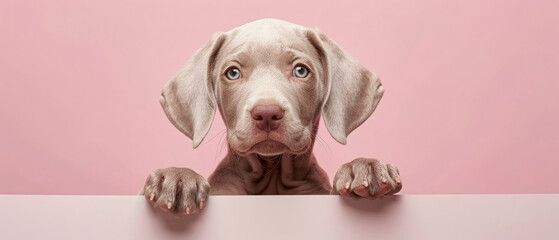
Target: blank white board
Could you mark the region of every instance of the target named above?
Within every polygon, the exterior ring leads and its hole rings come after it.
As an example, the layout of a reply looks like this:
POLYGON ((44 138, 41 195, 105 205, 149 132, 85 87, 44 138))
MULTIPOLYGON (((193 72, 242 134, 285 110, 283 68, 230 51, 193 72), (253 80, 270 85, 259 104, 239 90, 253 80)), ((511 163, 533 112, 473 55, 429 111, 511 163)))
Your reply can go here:
POLYGON ((415 195, 393 196, 375 200, 345 200, 338 196, 212 196, 202 214, 177 217, 150 206, 143 196, 76 196, 0 195, 0 239, 286 239, 499 239, 559 239, 559 194, 538 195, 415 195))

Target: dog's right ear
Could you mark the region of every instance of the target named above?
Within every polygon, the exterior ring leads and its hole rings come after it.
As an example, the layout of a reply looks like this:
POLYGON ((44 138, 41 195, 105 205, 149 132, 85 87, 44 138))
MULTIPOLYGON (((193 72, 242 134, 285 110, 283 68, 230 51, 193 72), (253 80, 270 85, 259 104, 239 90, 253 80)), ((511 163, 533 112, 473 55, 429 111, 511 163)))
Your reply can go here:
POLYGON ((160 103, 163 108, 166 115, 174 126, 187 136, 193 140, 193 148, 199 146, 211 127, 216 109, 216 101, 213 88, 213 77, 212 75, 215 59, 225 39, 224 34, 218 33, 213 36, 209 42, 192 56, 185 65, 164 87, 161 94, 160 103))

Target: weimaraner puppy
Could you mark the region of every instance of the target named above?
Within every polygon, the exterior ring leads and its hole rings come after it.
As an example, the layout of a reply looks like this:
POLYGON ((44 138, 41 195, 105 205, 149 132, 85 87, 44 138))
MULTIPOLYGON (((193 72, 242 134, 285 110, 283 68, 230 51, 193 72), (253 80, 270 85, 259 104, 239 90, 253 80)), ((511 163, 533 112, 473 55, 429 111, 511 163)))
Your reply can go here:
POLYGON ((328 176, 320 166, 312 152, 321 114, 328 130, 334 139, 342 144, 346 144, 346 137, 372 114, 384 93, 384 89, 378 77, 358 62, 320 31, 276 19, 264 19, 249 23, 224 33, 216 33, 208 43, 196 52, 186 64, 164 87, 160 101, 166 115, 173 125, 192 140, 194 149, 201 143, 211 126, 216 109, 220 112, 227 129, 228 153, 208 180, 190 169, 173 167, 155 170, 149 175, 141 192, 154 205, 172 213, 189 214, 200 211, 207 203, 208 195, 275 194, 337 194, 348 197, 363 198, 374 198, 398 192, 402 186, 398 170, 395 166, 370 158, 358 158, 342 165, 335 175, 332 187, 329 183, 328 176))

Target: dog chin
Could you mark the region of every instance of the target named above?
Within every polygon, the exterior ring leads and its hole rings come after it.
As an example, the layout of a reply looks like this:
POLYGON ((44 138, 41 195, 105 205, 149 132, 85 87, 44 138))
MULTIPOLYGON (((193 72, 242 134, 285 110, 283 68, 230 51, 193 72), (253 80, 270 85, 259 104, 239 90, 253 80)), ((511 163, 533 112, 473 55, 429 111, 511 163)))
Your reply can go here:
POLYGON ((282 143, 276 141, 270 140, 266 140, 261 142, 257 143, 249 149, 248 153, 254 153, 258 154, 262 156, 273 156, 277 155, 282 154, 289 151, 289 148, 282 143))

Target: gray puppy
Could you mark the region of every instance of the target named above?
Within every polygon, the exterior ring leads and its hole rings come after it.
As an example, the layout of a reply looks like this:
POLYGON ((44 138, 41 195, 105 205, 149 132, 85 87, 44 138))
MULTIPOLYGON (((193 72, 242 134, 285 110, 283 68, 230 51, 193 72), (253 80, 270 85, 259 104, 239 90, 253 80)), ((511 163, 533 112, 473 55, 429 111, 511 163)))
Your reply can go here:
POLYGON ((359 63, 320 31, 273 19, 263 19, 243 25, 228 32, 215 34, 207 44, 196 52, 186 64, 164 87, 160 102, 168 118, 180 131, 193 140, 193 147, 197 148, 209 130, 217 108, 220 112, 227 128, 228 153, 208 180, 190 169, 174 167, 156 170, 151 173, 140 193, 156 206, 173 213, 190 214, 203 209, 209 195, 282 194, 333 194, 361 198, 374 198, 398 192, 402 186, 398 170, 395 166, 383 163, 375 159, 359 158, 342 165, 335 175, 332 188, 327 175, 319 165, 312 151, 321 114, 332 137, 342 144, 346 144, 346 137, 372 114, 384 93, 384 89, 378 77, 359 63))

